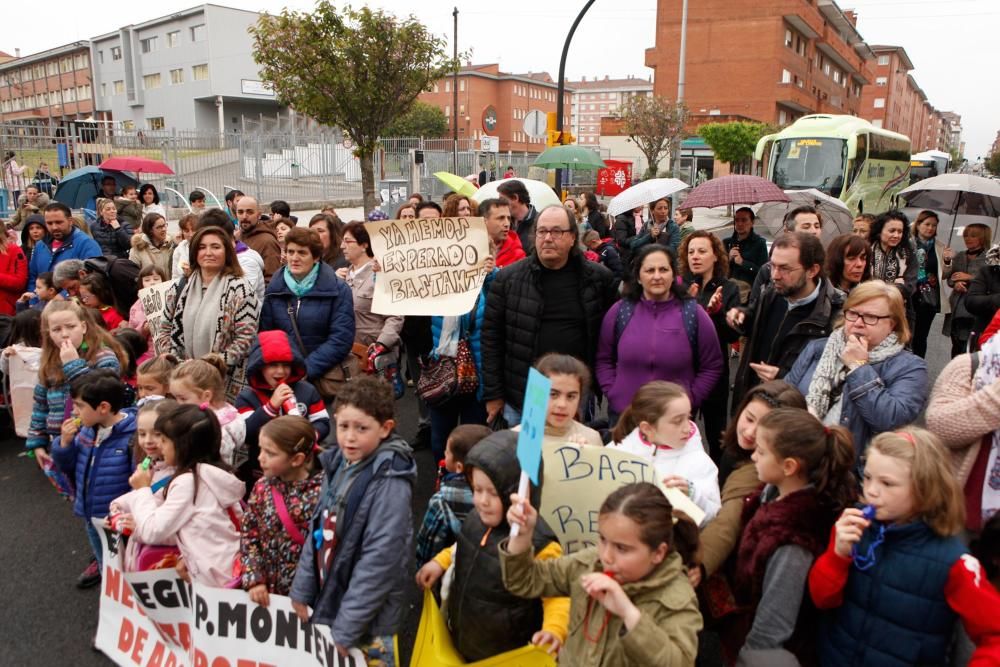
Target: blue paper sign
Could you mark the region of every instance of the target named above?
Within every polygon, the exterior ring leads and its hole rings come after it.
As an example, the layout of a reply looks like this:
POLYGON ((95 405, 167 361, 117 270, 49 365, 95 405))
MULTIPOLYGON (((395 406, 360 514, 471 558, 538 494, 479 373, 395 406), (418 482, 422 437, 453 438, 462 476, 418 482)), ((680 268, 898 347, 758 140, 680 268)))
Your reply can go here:
POLYGON ((542 455, 542 443, 551 388, 551 381, 532 367, 529 372, 517 446, 517 455, 522 471, 527 473, 533 484, 540 485, 539 471, 542 455))

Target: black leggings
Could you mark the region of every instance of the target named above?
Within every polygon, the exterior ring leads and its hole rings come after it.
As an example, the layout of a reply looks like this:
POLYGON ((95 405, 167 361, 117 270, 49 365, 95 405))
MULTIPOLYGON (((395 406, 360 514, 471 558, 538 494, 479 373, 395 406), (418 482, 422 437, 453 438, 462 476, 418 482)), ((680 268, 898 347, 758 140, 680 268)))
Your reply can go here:
POLYGON ((927 343, 929 333, 938 309, 928 305, 919 300, 918 296, 914 295, 912 301, 915 312, 915 318, 912 342, 911 345, 913 353, 922 358, 926 357, 927 343))

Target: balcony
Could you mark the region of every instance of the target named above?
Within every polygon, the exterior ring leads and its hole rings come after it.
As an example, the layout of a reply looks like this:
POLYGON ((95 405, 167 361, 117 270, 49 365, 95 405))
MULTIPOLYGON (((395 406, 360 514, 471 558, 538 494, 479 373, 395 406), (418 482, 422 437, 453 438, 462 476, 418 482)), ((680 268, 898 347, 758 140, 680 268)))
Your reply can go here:
POLYGON ((805 90, 800 88, 794 84, 778 84, 776 94, 776 102, 781 105, 797 112, 805 114, 814 112, 817 108, 817 102, 815 98, 805 90))
POLYGON ((819 36, 822 29, 822 23, 815 21, 815 17, 811 16, 809 18, 813 19, 813 23, 801 15, 797 14, 784 14, 783 20, 808 39, 815 39, 819 36))

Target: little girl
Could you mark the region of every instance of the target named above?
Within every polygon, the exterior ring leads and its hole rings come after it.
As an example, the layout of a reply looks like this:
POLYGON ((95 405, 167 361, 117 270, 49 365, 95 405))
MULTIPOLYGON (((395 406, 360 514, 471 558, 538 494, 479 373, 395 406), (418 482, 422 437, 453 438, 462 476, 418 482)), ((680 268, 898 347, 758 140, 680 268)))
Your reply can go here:
POLYGON ((4 377, 5 386, 10 388, 10 405, 16 434, 20 437, 27 437, 32 411, 34 390, 37 380, 42 347, 41 328, 41 310, 29 309, 20 312, 14 317, 9 338, 9 344, 0 355, 0 372, 4 377))
POLYGON ((318 501, 323 476, 312 472, 317 433, 307 419, 299 416, 280 416, 270 421, 261 429, 259 439, 260 453, 258 459, 264 476, 254 485, 242 523, 241 555, 242 569, 242 585, 255 603, 268 606, 269 593, 288 595, 298 562, 302 546, 309 532, 309 524, 318 501))
POLYGON ((778 407, 762 417, 756 430, 753 462, 764 490, 744 503, 743 528, 737 548, 725 565, 737 608, 726 617, 722 629, 724 656, 729 665, 738 659, 754 664, 769 664, 790 659, 792 653, 801 664, 815 664, 814 610, 808 605, 802 605, 809 568, 826 547, 829 530, 840 511, 854 501, 856 484, 852 471, 855 455, 850 432, 841 426, 827 427, 804 409, 778 407))
POLYGON ((809 592, 816 607, 826 610, 819 635, 820 664, 847 667, 866 665, 947 665, 954 624, 959 617, 976 648, 969 665, 1000 665, 1000 594, 989 584, 982 566, 968 551, 959 536, 965 525, 965 506, 961 488, 952 473, 950 460, 937 437, 924 429, 910 427, 876 436, 868 446, 863 486, 865 510, 846 508, 830 533, 830 544, 809 573, 809 592))
MULTIPOLYGON (((559 444, 569 442, 581 445, 602 447, 603 443, 598 432, 586 426, 578 421, 581 402, 590 387, 591 375, 585 364, 570 355, 551 353, 543 356, 536 364, 537 370, 551 381, 551 386, 543 440, 543 444, 559 444)), ((520 431, 519 426, 511 430, 520 431)))
POLYGON ((151 397, 166 397, 170 395, 169 388, 170 376, 179 364, 178 358, 171 354, 162 354, 146 360, 137 367, 136 384, 139 400, 151 397))
POLYGON ((70 416, 71 408, 69 385, 71 381, 95 368, 106 368, 120 374, 125 361, 124 352, 108 331, 99 326, 89 326, 83 307, 72 301, 54 301, 47 305, 41 316, 42 349, 38 375, 39 382, 34 391, 33 406, 26 447, 43 469, 51 468, 51 460, 47 450, 60 435, 63 421, 70 416))
POLYGON ((179 403, 199 406, 207 404, 214 411, 222 430, 221 456, 224 462, 236 469, 244 463, 248 457, 245 441, 246 427, 236 408, 225 400, 225 379, 226 367, 223 358, 216 354, 209 354, 199 359, 187 360, 179 364, 170 377, 169 392, 179 403))
POLYGON ((685 493, 706 513, 704 521, 712 519, 719 511, 721 504, 717 467, 705 451, 697 425, 690 419, 691 403, 682 387, 671 382, 655 381, 643 385, 635 394, 630 405, 622 414, 612 433, 613 442, 609 446, 651 461, 665 486, 676 488, 685 493))
MULTIPOLYGON (((135 460, 136 466, 152 472, 150 491, 156 504, 162 504, 164 497, 164 489, 173 476, 175 469, 164 462, 160 443, 162 435, 154 426, 158 418, 175 410, 179 405, 175 400, 162 399, 146 401, 138 410, 137 417, 135 460)), ((146 545, 133 535, 128 539, 124 556, 125 571, 141 571, 175 566, 178 553, 175 539, 169 538, 161 545, 146 545)), ((134 490, 117 498, 110 504, 109 527, 122 532, 131 533, 135 526, 132 505, 135 496, 139 491, 134 490)))
POLYGON ((607 497, 600 509, 598 519, 599 545, 555 560, 532 559, 532 536, 538 517, 537 511, 517 494, 512 495, 507 517, 509 524, 521 526, 520 534, 511 537, 499 550, 503 583, 511 593, 522 597, 571 596, 570 633, 560 656, 560 665, 595 666, 693 665, 698 649, 698 633, 703 626, 697 600, 685 570, 693 564, 698 542, 697 527, 683 515, 675 515, 669 502, 659 489, 648 482, 625 485, 607 497))
MULTIPOLYGON (((146 339, 149 351, 138 360, 140 364, 152 356, 153 352, 151 333, 147 321, 142 300, 138 298, 129 311, 128 325, 139 332, 146 339)), ((140 290, 162 283, 168 279, 164 270, 155 264, 149 264, 141 270, 138 277, 140 290)))
POLYGON ((114 294, 107 280, 99 274, 94 273, 86 276, 80 281, 79 297, 82 304, 99 312, 102 320, 107 329, 112 331, 124 322, 124 317, 114 308, 114 294))
POLYGON ((175 472, 164 488, 162 501, 156 500, 152 491, 153 471, 139 467, 128 481, 136 491, 131 501, 135 538, 146 544, 163 544, 174 538, 181 554, 178 570, 195 582, 216 587, 235 587, 239 585, 240 513, 239 505, 245 490, 244 483, 230 473, 220 457, 221 431, 218 421, 211 409, 188 405, 183 405, 157 418, 153 428, 161 434, 160 448, 165 466, 174 466, 175 472))

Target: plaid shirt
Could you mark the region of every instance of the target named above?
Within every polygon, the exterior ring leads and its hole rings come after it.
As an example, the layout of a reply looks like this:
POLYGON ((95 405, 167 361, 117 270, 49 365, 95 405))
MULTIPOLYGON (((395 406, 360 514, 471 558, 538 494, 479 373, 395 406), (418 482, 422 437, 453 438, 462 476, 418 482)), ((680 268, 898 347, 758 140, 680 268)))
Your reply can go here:
POLYGON ((442 550, 455 543, 463 521, 473 507, 473 494, 464 475, 460 473, 447 473, 441 481, 440 489, 431 498, 416 541, 416 555, 418 568, 430 560, 442 550))

